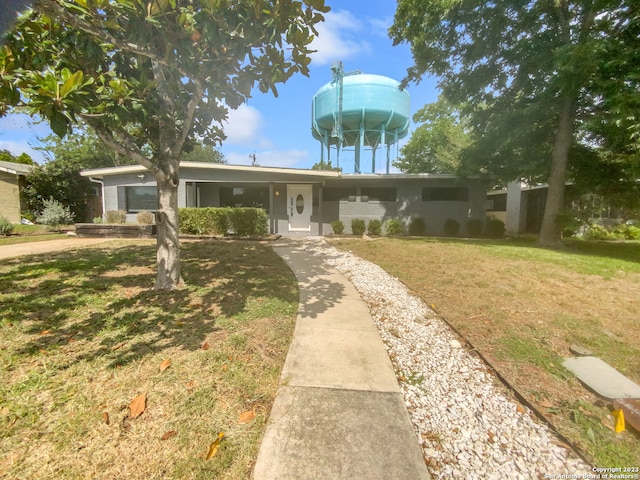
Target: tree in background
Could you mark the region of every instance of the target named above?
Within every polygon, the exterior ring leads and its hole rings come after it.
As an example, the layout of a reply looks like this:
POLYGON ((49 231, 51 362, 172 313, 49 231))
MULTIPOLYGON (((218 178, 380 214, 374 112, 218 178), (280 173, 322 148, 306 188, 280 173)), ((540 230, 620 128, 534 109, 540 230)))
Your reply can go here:
POLYGON ((48 119, 53 131, 62 138, 79 119, 91 126, 104 143, 124 157, 132 159, 152 172, 158 185, 156 289, 175 289, 181 284, 177 199, 180 160, 196 138, 205 138, 214 143, 224 138, 220 124, 227 117, 227 107, 236 108, 245 101, 256 83, 262 92, 271 91, 277 95, 276 85, 298 72, 308 75, 310 45, 317 24, 324 19, 321 13, 328 11, 323 0, 236 0, 232 2, 211 0, 37 0, 32 11, 21 19, 0 52, 0 114, 18 107, 48 119))
POLYGON ((400 149, 401 157, 393 163, 397 168, 406 173, 454 173, 459 170, 461 153, 470 143, 470 133, 459 113, 442 95, 436 102, 426 105, 413 115, 413 121, 420 124, 414 132, 406 145, 400 149))
POLYGON ((637 49, 638 6, 630 0, 572 0, 517 2, 500 2, 435 0, 427 2, 400 0, 390 32, 395 45, 406 41, 411 44, 414 62, 404 82, 417 81, 426 73, 437 75, 444 96, 454 104, 465 104, 463 111, 473 129, 476 140, 465 156, 467 165, 475 163, 479 171, 498 173, 507 179, 528 178, 544 179, 549 186, 539 243, 550 245, 560 242, 561 226, 558 220, 564 205, 564 191, 571 156, 585 154, 584 137, 577 125, 587 126, 586 117, 603 113, 609 100, 619 107, 618 112, 599 116, 599 122, 629 122, 629 129, 638 124, 637 114, 625 116, 625 105, 639 100, 640 64, 632 58, 637 49), (602 73, 608 68, 614 79, 608 85, 602 73), (613 84, 624 84, 624 94, 614 93, 613 84))
POLYGON ((4 149, 0 151, 0 161, 2 161, 21 164, 32 165, 35 163, 31 157, 27 153, 23 153, 17 156, 13 155, 10 151, 4 149))
POLYGON ((220 163, 224 164, 227 163, 226 159, 221 151, 214 146, 202 143, 198 143, 193 146, 192 151, 185 152, 184 157, 184 161, 211 163, 220 163))

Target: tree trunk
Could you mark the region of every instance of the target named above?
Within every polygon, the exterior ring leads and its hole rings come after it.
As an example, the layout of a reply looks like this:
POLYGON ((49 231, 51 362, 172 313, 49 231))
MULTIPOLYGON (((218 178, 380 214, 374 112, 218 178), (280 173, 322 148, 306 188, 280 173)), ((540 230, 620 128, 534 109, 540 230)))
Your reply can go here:
POLYGON ((155 290, 173 290, 179 288, 182 283, 180 260, 178 202, 178 189, 179 177, 178 173, 179 163, 175 161, 170 164, 166 171, 157 171, 155 176, 158 190, 158 210, 156 215, 157 233, 157 274, 155 290))
POLYGON ((558 125, 552 153, 551 169, 548 184, 548 190, 543 218, 538 243, 544 246, 558 246, 561 242, 562 225, 558 222, 558 218, 564 207, 564 203, 566 176, 568 165, 569 153, 573 138, 575 107, 573 99, 565 95, 561 100, 558 125))

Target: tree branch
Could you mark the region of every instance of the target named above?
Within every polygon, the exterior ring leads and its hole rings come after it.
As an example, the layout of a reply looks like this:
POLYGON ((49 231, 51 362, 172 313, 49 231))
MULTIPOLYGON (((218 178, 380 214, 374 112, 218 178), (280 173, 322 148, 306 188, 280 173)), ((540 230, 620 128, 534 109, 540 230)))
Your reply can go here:
POLYGON ((130 158, 151 171, 155 171, 154 163, 141 153, 134 140, 126 131, 122 130, 117 133, 121 138, 121 142, 117 141, 110 130, 93 122, 92 123, 90 118, 83 117, 87 123, 92 127, 100 139, 108 146, 114 149, 116 153, 130 158))
POLYGON ((41 11, 48 14, 53 18, 57 18, 67 23, 76 29, 84 32, 98 39, 103 42, 105 41, 122 50, 145 57, 177 71, 183 76, 190 77, 187 71, 184 70, 174 63, 169 62, 165 59, 151 51, 139 45, 121 40, 110 33, 105 29, 101 29, 83 20, 69 12, 55 0, 38 0, 34 7, 35 11, 41 11))

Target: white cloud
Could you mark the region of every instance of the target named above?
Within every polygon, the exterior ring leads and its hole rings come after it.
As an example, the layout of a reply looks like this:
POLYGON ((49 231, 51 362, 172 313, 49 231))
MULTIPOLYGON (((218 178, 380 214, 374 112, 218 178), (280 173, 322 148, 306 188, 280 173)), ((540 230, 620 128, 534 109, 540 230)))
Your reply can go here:
POLYGON ((223 123, 223 128, 227 138, 224 142, 226 144, 233 144, 246 146, 255 144, 259 142, 262 129, 264 122, 261 112, 255 108, 242 103, 235 111, 230 109, 227 121, 223 123))
MULTIPOLYGON (((266 150, 264 151, 257 151, 255 154, 258 165, 266 167, 297 168, 302 168, 302 164, 309 159, 309 152, 305 150, 266 150)), ((237 165, 251 165, 253 159, 247 153, 231 152, 225 153, 228 164, 237 165)))
POLYGON ((360 20, 347 11, 342 10, 340 11, 331 11, 325 14, 325 21, 317 26, 318 34, 311 45, 311 49, 318 51, 312 55, 313 62, 318 65, 327 65, 338 60, 346 60, 363 53, 368 54, 372 49, 369 43, 358 38, 360 33, 364 30, 364 25, 360 20))

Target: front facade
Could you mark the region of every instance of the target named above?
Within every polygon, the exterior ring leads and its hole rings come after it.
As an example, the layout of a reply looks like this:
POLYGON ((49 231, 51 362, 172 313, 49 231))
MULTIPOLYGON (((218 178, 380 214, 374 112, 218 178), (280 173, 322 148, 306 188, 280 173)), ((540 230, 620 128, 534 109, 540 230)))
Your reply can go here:
POLYGON ((0 161, 0 217, 4 218, 12 223, 20 223, 22 216, 22 212, 27 209, 21 195, 21 191, 25 185, 25 178, 31 169, 30 165, 21 164, 10 162, 0 161))
MULTIPOLYGON (((467 222, 471 219, 484 221, 486 216, 486 184, 477 178, 461 181, 452 175, 420 174, 363 174, 345 175, 338 172, 251 166, 238 166, 192 162, 182 162, 180 169, 181 180, 178 189, 178 207, 193 207, 248 206, 264 208, 268 213, 270 233, 285 235, 328 235, 332 233, 331 222, 339 219, 345 224, 345 233, 351 233, 351 220, 357 218, 364 221, 398 219, 408 226, 412 219, 420 218, 426 223, 428 235, 442 235, 446 219, 455 219, 460 226, 460 233, 465 234, 467 222)), ((128 221, 134 221, 137 213, 144 210, 155 211, 157 202, 156 185, 152 174, 142 166, 127 166, 83 171, 82 175, 101 185, 104 211, 125 209, 128 221)))

